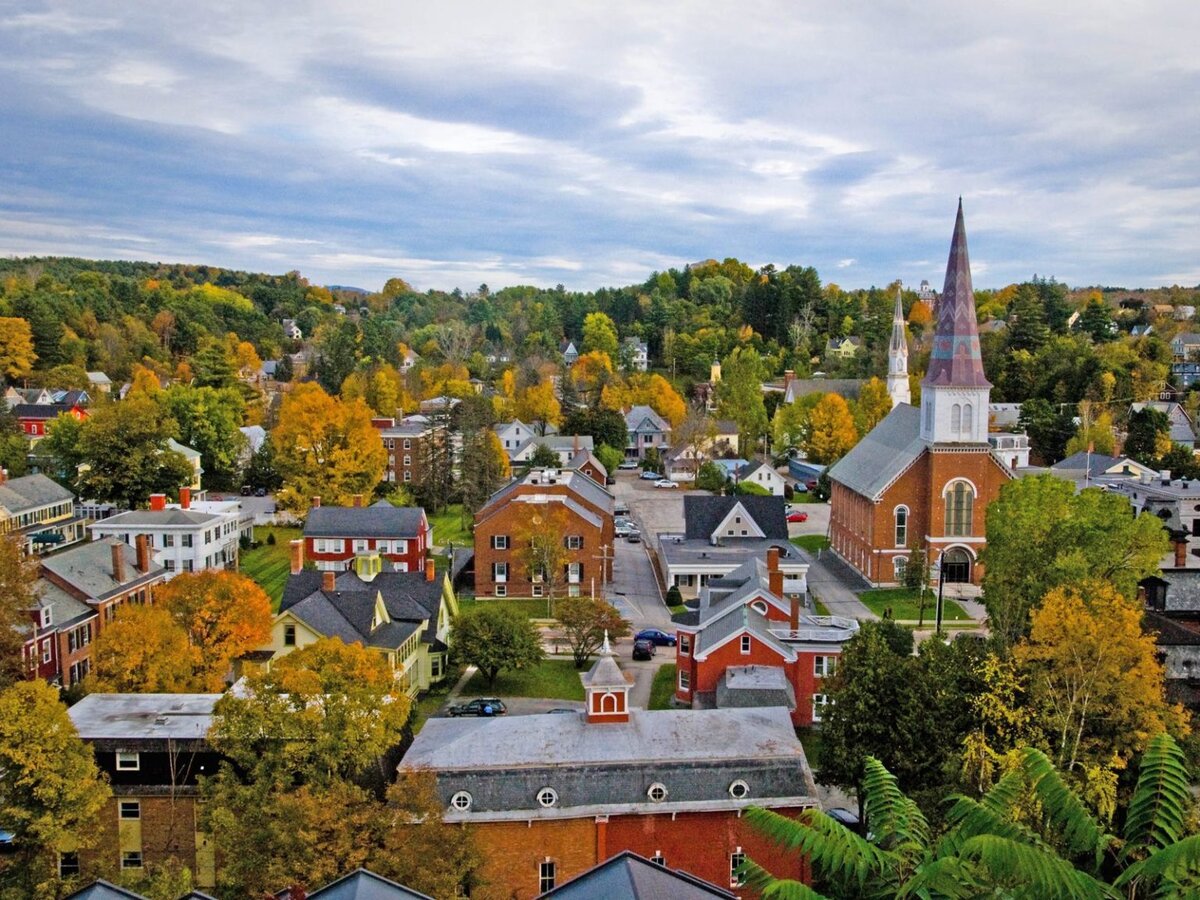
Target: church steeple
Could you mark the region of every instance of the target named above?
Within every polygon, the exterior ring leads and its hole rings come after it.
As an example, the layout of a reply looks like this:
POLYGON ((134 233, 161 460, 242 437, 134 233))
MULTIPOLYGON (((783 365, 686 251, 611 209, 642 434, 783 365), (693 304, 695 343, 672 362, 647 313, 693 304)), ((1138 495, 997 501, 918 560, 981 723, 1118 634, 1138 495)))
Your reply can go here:
POLYGON ((897 287, 897 292, 892 334, 888 355, 889 365, 887 380, 887 388, 894 407, 902 403, 911 404, 911 393, 908 377, 908 350, 900 287, 897 287))
POLYGON ((948 261, 943 293, 938 306, 937 323, 928 370, 922 382, 921 439, 935 443, 987 443, 989 384, 983 369, 962 205, 960 198, 948 261))

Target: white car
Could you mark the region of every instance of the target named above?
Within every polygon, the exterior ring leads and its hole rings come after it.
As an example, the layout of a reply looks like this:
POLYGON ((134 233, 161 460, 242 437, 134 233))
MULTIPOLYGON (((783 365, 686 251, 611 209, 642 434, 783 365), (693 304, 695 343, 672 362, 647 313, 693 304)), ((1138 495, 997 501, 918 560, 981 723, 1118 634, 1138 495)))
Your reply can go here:
POLYGON ((637 460, 624 460, 618 465, 618 469, 626 471, 632 470, 636 470, 640 465, 637 460))
POLYGON ((654 488, 665 489, 677 489, 678 485, 673 481, 666 479, 662 479, 655 481, 654 488))

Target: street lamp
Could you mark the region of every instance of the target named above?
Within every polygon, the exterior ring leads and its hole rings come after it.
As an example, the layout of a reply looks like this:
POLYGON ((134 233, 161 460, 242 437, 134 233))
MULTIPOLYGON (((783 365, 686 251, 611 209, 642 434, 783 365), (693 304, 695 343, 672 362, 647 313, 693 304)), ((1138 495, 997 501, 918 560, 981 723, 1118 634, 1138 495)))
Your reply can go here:
POLYGON ((936 627, 935 634, 940 637, 942 636, 943 601, 944 577, 944 559, 945 551, 939 556, 938 571, 938 591, 936 607, 936 627))

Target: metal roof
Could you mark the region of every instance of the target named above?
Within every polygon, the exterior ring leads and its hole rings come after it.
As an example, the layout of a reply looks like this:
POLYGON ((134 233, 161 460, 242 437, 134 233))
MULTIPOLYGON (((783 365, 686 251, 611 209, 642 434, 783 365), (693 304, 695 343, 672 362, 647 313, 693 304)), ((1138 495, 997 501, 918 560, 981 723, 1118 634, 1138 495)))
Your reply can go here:
POLYGON ((128 693, 118 694, 92 693, 67 710, 81 738, 87 740, 204 739, 211 725, 214 707, 222 694, 177 694, 155 693, 142 694, 128 693))
POLYGON ((712 898, 735 898, 734 894, 685 872, 653 863, 627 849, 539 897, 564 900, 594 900, 601 897, 610 900, 708 900, 712 898))
POLYGON ((856 493, 873 500, 878 499, 886 488, 926 450, 927 445, 920 437, 920 410, 908 404, 898 404, 840 460, 828 470, 830 480, 840 483, 856 493))

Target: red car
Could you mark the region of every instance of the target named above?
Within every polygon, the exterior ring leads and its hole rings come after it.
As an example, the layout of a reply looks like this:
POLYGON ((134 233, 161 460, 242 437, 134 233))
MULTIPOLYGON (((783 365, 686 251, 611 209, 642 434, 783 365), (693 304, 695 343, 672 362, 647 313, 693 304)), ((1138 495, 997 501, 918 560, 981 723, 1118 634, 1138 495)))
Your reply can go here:
POLYGON ((801 511, 795 511, 787 514, 787 520, 790 524, 792 522, 799 523, 806 522, 808 517, 808 513, 801 511))

